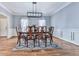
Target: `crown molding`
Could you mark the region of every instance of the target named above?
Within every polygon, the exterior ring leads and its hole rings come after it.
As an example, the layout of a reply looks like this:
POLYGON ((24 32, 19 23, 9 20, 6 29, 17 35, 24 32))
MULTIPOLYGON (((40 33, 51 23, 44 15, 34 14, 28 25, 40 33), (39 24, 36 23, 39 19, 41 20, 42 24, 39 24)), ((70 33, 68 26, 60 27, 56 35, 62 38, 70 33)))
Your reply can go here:
POLYGON ((0 2, 0 7, 1 7, 11 14, 13 13, 6 7, 1 3, 0 2))
MULTIPOLYGON (((52 11, 49 12, 49 14, 46 14, 51 16, 55 14, 67 6, 73 2, 67 2, 58 8, 51 14, 52 11)), ((20 14, 16 14, 14 13, 1 3, 0 2, 0 6, 11 14, 14 15, 18 15, 20 14)))
POLYGON ((55 14, 66 7, 73 2, 68 2, 64 4, 60 7, 55 10, 51 15, 51 16, 55 14))

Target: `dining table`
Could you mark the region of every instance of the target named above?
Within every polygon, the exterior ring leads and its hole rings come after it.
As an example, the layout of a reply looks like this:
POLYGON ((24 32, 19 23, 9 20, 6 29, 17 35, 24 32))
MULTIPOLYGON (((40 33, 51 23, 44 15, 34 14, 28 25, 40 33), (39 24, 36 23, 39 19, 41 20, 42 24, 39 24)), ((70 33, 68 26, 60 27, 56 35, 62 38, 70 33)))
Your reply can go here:
MULTIPOLYGON (((35 35, 39 38, 34 39, 37 40, 35 39, 41 40, 39 39, 41 36, 42 41, 44 39, 42 38, 44 34, 46 37, 45 39, 50 38, 51 38, 50 41, 51 41, 52 37, 50 34, 50 32, 48 31, 36 32, 28 32, 18 31, 18 36, 17 45, 18 43, 20 47, 21 43, 21 38, 28 40, 25 38, 27 35, 31 38, 29 40, 33 39, 32 38, 32 35, 35 35)), ((45 42, 45 46, 47 46, 46 40, 45 42)), ((26 44, 26 41, 25 42, 26 44)), ((34 44, 35 44, 35 43, 34 42, 34 44)), ((40 46, 40 45, 39 44, 39 46, 40 46)), ((50 42, 50 43, 51 43, 51 42, 50 42)))

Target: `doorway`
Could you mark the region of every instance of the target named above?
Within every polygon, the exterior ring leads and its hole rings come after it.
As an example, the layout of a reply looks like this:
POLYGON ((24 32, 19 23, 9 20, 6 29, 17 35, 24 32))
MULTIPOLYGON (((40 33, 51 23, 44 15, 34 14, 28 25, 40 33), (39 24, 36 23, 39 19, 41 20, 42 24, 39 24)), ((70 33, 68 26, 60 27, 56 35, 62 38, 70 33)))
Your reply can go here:
POLYGON ((1 14, 0 15, 0 37, 7 37, 8 29, 8 22, 7 17, 1 14))

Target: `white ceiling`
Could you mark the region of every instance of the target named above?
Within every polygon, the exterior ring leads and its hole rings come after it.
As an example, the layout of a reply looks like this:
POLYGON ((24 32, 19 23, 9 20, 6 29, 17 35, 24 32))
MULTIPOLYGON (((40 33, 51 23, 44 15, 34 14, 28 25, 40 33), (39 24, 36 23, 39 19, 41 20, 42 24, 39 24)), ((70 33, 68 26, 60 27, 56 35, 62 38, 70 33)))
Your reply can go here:
MULTIPOLYGON (((31 2, 2 2, 1 4, 5 7, 10 11, 12 11, 10 12, 14 15, 26 15, 27 13, 27 11, 32 11, 33 9, 32 10, 33 6, 31 2)), ((55 12, 57 11, 55 10, 57 10, 67 3, 69 2, 37 2, 36 9, 38 10, 36 11, 43 12, 44 15, 50 15, 55 12), (51 14, 51 12, 52 12, 52 13, 51 14)))

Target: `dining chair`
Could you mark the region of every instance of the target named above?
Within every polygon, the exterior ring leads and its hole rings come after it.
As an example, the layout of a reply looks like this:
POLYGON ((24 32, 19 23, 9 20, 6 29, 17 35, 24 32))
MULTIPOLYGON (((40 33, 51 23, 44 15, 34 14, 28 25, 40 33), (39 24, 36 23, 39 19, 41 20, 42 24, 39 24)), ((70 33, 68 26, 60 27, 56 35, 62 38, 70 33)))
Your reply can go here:
POLYGON ((47 26, 43 26, 43 28, 44 34, 43 32, 45 43, 45 47, 47 47, 47 26))
POLYGON ((40 47, 40 40, 44 42, 45 44, 45 48, 47 45, 47 40, 45 35, 45 31, 43 26, 39 26, 38 29, 38 44, 40 47))
POLYGON ((18 45, 19 43, 19 47, 21 43, 20 38, 21 34, 19 33, 19 29, 20 28, 16 27, 16 31, 18 39, 17 42, 18 45))
POLYGON ((37 39, 38 27, 34 26, 33 27, 34 30, 33 33, 35 41, 35 43, 37 43, 37 39))
POLYGON ((16 27, 16 31, 18 39, 17 41, 17 45, 18 43, 20 47, 20 35, 18 29, 18 27, 16 27))
POLYGON ((18 37, 17 44, 19 44, 20 47, 21 43, 22 42, 24 41, 25 43, 25 39, 26 35, 25 32, 19 31, 19 29, 20 28, 16 27, 17 37, 18 37), (22 40, 22 41, 21 42, 21 40, 22 40))
POLYGON ((49 31, 50 43, 52 46, 53 38, 54 27, 50 26, 49 29, 49 31))
POLYGON ((28 26, 27 39, 26 37, 27 46, 28 48, 28 41, 29 41, 33 40, 34 46, 35 48, 35 38, 33 34, 33 27, 32 26, 28 26))

